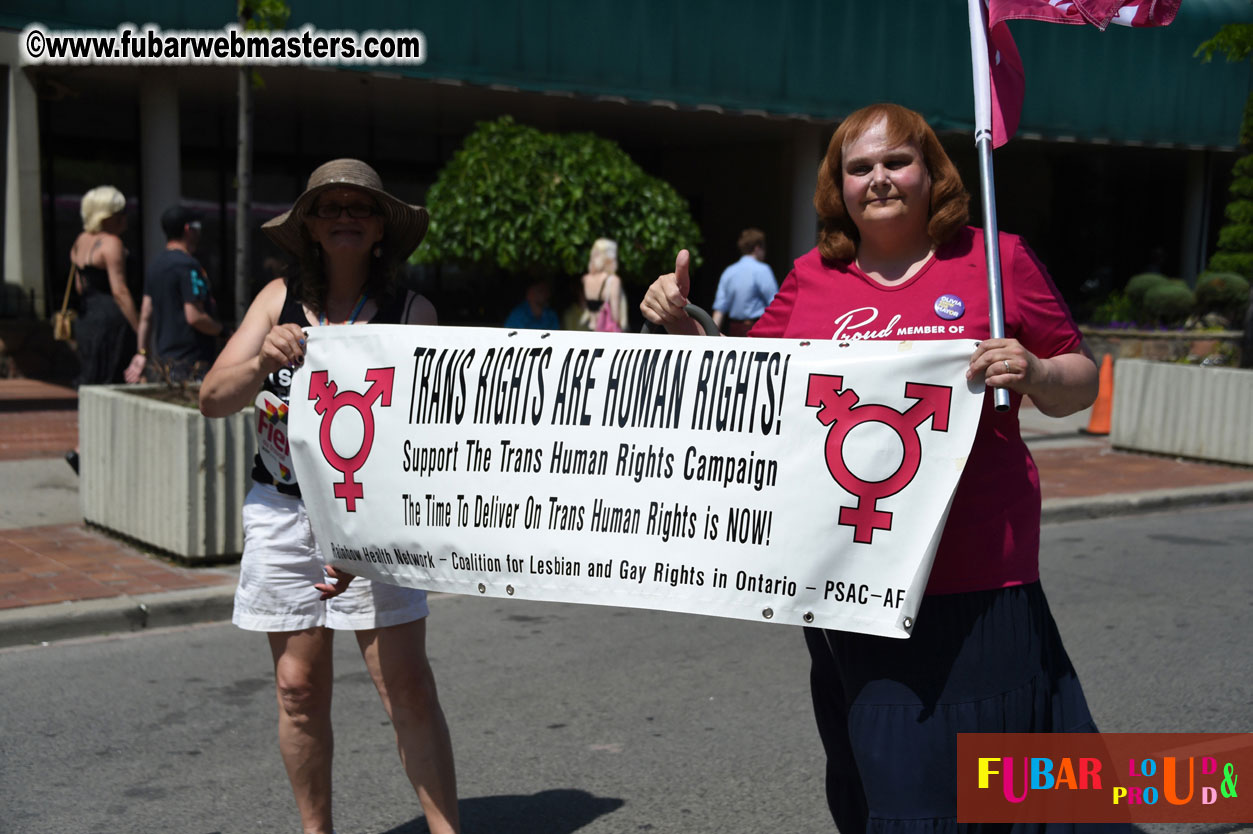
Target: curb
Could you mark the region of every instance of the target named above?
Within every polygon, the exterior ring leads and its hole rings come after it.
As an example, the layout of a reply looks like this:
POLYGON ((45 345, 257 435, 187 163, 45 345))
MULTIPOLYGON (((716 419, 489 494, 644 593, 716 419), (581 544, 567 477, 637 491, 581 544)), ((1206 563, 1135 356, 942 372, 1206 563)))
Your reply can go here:
POLYGON ((0 611, 0 648, 37 644, 73 638, 230 619, 233 608, 235 584, 229 583, 219 586, 18 608, 0 611))
POLYGON ((1226 484, 1187 487, 1077 498, 1052 499, 1044 501, 1042 507, 1042 524, 1118 516, 1133 515, 1192 506, 1246 502, 1253 502, 1253 481, 1226 484))
MULTIPOLYGON (((235 582, 223 585, 167 592, 17 608, 0 611, 0 648, 35 645, 67 639, 205 622, 230 621, 233 609, 235 582)), ((1166 509, 1253 501, 1253 481, 1239 483, 1167 489, 1092 497, 1053 499, 1042 502, 1042 523, 1046 524, 1148 513, 1166 509)))

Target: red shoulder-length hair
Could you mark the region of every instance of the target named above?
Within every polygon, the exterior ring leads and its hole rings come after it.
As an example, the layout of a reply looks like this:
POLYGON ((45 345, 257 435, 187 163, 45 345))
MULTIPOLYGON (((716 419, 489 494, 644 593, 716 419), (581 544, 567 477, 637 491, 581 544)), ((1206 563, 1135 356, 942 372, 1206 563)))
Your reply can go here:
POLYGON ((829 260, 850 261, 855 257, 860 236, 845 207, 842 192, 842 165, 844 148, 881 119, 886 120, 887 139, 894 144, 913 143, 921 152, 931 180, 928 234, 936 247, 948 241, 968 222, 970 198, 955 167, 945 152, 934 132, 919 113, 893 103, 877 103, 854 112, 842 121, 831 140, 818 174, 818 181, 813 202, 821 223, 818 247, 823 258, 829 260))

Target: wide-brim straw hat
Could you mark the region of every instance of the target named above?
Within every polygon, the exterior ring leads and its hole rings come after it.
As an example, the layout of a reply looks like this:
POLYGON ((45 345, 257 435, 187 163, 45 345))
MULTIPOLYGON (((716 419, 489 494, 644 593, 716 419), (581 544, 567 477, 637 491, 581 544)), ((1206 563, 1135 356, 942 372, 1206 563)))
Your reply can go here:
POLYGON ((407 204, 384 190, 379 176, 373 168, 364 162, 353 159, 337 159, 325 163, 314 170, 308 180, 306 189, 296 200, 288 211, 264 223, 262 228, 272 241, 288 252, 299 257, 307 249, 309 242, 303 231, 305 217, 314 204, 319 194, 329 189, 347 187, 360 189, 370 194, 379 205, 384 221, 384 235, 383 244, 389 258, 403 260, 411 254, 425 236, 429 223, 429 215, 425 207, 407 204))

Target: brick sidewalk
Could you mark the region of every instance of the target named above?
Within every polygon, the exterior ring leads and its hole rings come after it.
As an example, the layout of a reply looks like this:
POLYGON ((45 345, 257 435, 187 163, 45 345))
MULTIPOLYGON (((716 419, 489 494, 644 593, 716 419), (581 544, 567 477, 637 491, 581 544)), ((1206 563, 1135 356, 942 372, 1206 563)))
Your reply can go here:
POLYGON ((1033 448, 1032 453, 1040 473, 1043 500, 1070 498, 1089 498, 1162 489, 1211 486, 1253 482, 1253 468, 1186 460, 1170 457, 1114 450, 1105 442, 1095 446, 1056 448, 1033 448))
MULTIPOLYGON (((225 585, 235 580, 226 572, 181 567, 137 549, 97 529, 78 523, 0 530, 0 610, 43 605, 225 585)), ((77 446, 78 424, 76 390, 30 379, 0 380, 0 462, 58 457, 77 446)))
POLYGON ((28 379, 0 379, 0 411, 9 411, 25 409, 42 410, 58 408, 73 409, 77 407, 77 393, 75 389, 51 383, 28 379))
POLYGON ((0 461, 58 457, 77 447, 78 420, 77 415, 77 391, 71 388, 36 380, 22 379, 0 379, 0 461))
POLYGON ((24 459, 58 457, 77 447, 78 429, 78 415, 76 410, 47 410, 43 411, 26 411, 0 412, 0 460, 20 460, 24 459))
POLYGON ((226 584, 234 580, 224 573, 178 567, 136 550, 113 538, 78 523, 0 531, 0 609, 169 591, 226 584))

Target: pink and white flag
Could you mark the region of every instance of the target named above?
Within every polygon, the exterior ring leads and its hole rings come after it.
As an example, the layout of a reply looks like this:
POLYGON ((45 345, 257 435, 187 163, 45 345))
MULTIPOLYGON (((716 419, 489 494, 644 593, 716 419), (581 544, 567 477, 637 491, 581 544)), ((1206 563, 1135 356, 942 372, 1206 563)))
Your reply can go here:
POLYGON ((1022 108, 1025 89, 1025 72, 1006 21, 1018 19, 1077 25, 1091 24, 1104 31, 1110 23, 1134 27, 1164 26, 1172 22, 1178 12, 1181 0, 971 0, 972 54, 976 76, 976 137, 984 130, 990 130, 993 148, 1003 146, 1016 132, 1022 108), (985 60, 973 40, 981 33, 975 31, 975 7, 985 2, 987 7, 986 40, 987 55, 985 60), (978 91, 980 77, 990 77, 990 94, 985 115, 978 91))
POLYGON ((1110 23, 1135 27, 1164 26, 1172 22, 1178 11, 1181 0, 988 0, 990 29, 1009 19, 1026 19, 1077 25, 1091 24, 1104 31, 1110 23))
POLYGON ((991 129, 994 148, 1002 146, 1016 133, 1025 96, 1025 72, 1021 59, 1007 25, 1003 23, 990 29, 988 33, 988 70, 991 81, 991 129))

